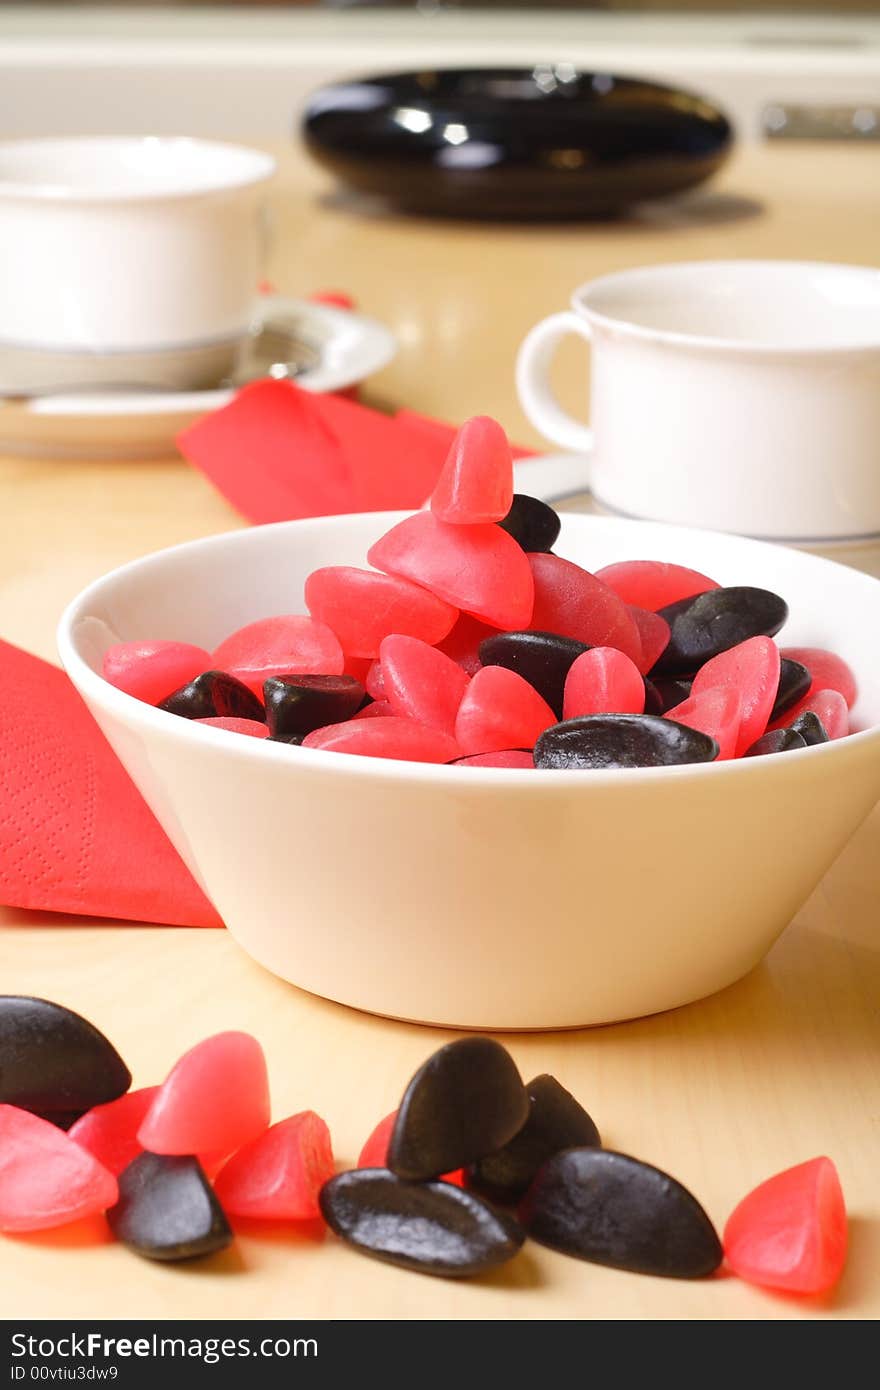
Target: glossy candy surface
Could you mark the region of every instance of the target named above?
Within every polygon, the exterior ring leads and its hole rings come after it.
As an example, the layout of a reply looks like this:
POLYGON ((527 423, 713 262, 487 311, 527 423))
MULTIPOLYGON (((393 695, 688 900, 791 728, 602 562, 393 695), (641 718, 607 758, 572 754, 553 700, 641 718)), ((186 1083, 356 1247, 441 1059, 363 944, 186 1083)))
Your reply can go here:
POLYGON ((515 672, 526 680, 542 697, 554 711, 558 718, 562 717, 565 681, 573 662, 589 648, 585 643, 540 630, 529 630, 501 633, 491 633, 479 643, 479 661, 485 666, 500 666, 515 672))
POLYGON ((812 679, 806 667, 790 658, 781 657, 779 682, 775 700, 769 718, 769 723, 779 719, 784 713, 803 699, 811 687, 812 679))
POLYGON ((107 1219, 117 1239, 145 1258, 171 1262, 190 1259, 218 1252, 230 1244, 233 1234, 198 1160, 191 1156, 170 1156, 144 1152, 132 1161, 119 1178, 119 1201, 107 1214, 107 1219))
POLYGON ((558 724, 545 731, 536 742, 534 753, 536 767, 540 769, 593 770, 663 766, 713 761, 718 755, 718 744, 709 736, 665 718, 645 715, 606 715, 582 717, 558 724))
POLYGON ((137 1137, 139 1129, 160 1088, 153 1086, 129 1092, 113 1101, 94 1107, 76 1121, 68 1132, 68 1137, 87 1150, 116 1176, 143 1150, 137 1137))
POLYGON ((690 696, 692 683, 690 680, 665 678, 654 675, 646 683, 656 694, 656 701, 659 708, 649 708, 649 702, 646 694, 646 713, 665 713, 684 701, 690 696))
POLYGON ((447 1277, 461 1277, 482 1273, 510 1260, 521 1247, 525 1234, 513 1217, 488 1205, 474 1194, 446 1182, 407 1183, 386 1169, 360 1168, 340 1174, 325 1185, 320 1194, 321 1212, 334 1232, 364 1254, 415 1271, 447 1277))
POLYGON ((684 599, 663 608, 661 614, 671 626, 670 641, 655 668, 656 674, 668 676, 691 675, 710 659, 754 636, 774 636, 783 625, 788 615, 788 606, 782 598, 768 590, 745 586, 715 588, 693 599, 684 599))
POLYGON ((453 628, 447 637, 437 644, 438 649, 455 661, 470 675, 479 669, 481 662, 479 652, 482 641, 498 634, 498 629, 466 613, 461 613, 453 628))
POLYGON ((615 591, 626 603, 654 612, 668 605, 720 587, 715 581, 696 571, 673 563, 647 560, 635 560, 614 563, 596 571, 596 577, 615 591))
POLYGON ((44 1115, 49 1119, 77 1114, 124 1094, 131 1084, 131 1074, 114 1047, 101 1032, 81 1016, 51 1001, 26 996, 4 995, 0 997, 0 1102, 44 1115))
POLYGON ((161 1086, 138 1132, 138 1140, 144 1148, 158 1154, 228 1155, 263 1132, 269 1125, 269 1093, 265 1057, 258 1041, 248 1034, 231 1031, 210 1036, 183 1054, 161 1086))
POLYGON ((347 566, 328 566, 314 571, 306 580, 305 599, 310 612, 333 629, 347 654, 351 656, 377 658, 383 638, 394 633, 416 637, 433 644, 449 634, 458 615, 456 607, 417 583, 410 582, 410 578, 347 566))
POLYGON ((460 702, 454 728, 456 741, 463 755, 474 755, 517 748, 530 749, 542 731, 556 722, 556 715, 552 709, 523 677, 501 666, 486 666, 474 675, 460 702))
POLYGON ((392 714, 413 719, 431 728, 452 735, 458 710, 469 683, 469 676, 456 662, 437 649, 417 639, 395 635, 384 639, 380 651, 380 657, 385 697, 390 705, 392 714))
POLYGON ((666 718, 701 732, 714 739, 718 746, 717 761, 728 760, 736 757, 741 723, 742 702, 739 692, 735 688, 711 687, 703 692, 691 694, 685 701, 668 711, 666 718))
POLYGON ((186 685, 175 691, 160 703, 159 708, 173 714, 190 719, 226 718, 244 719, 263 722, 265 713, 262 703, 252 689, 232 675, 221 670, 210 670, 202 673, 186 685))
POLYGON ((514 494, 510 509, 505 517, 497 523, 511 535, 526 553, 550 552, 560 533, 561 521, 558 515, 547 503, 526 494, 514 494))
POLYGON ((776 753, 780 753, 806 747, 806 742, 799 732, 789 729, 780 729, 767 732, 748 748, 742 756, 762 756, 776 753))
MULTIPOLYGON (((780 655, 776 645, 769 637, 758 636, 745 641, 709 660, 695 675, 690 696, 696 697, 718 688, 736 692, 740 699, 739 730, 735 738, 735 754, 743 753, 765 730, 778 692, 780 677, 780 655)), ((676 717, 671 710, 670 717, 676 717)))
MULTIPOLYGON (((371 1133, 364 1145, 359 1156, 357 1168, 381 1168, 387 1166, 388 1149, 398 1114, 396 1109, 381 1120, 371 1133)), ((442 1175, 438 1180, 464 1186, 464 1171, 459 1169, 442 1175)))
POLYGON ((855 702, 857 694, 857 686, 855 677, 851 669, 845 661, 835 653, 822 648, 806 647, 784 647, 781 656, 801 664, 810 672, 811 682, 808 694, 814 694, 821 690, 831 689, 841 693, 850 709, 855 702))
POLYGON ((813 692, 782 716, 781 724, 790 726, 797 723, 805 713, 811 713, 819 718, 830 740, 845 737, 849 731, 849 723, 848 710, 845 698, 836 690, 830 689, 813 692))
POLYGON ((569 1149, 550 1158, 539 1171, 519 1210, 528 1235, 545 1245, 581 1259, 641 1273, 680 1278, 698 1278, 712 1274, 722 1261, 721 1244, 708 1216, 691 1193, 667 1173, 623 1154, 596 1148, 569 1149))
POLYGON ((724 1252, 728 1265, 741 1278, 755 1284, 802 1294, 817 1294, 831 1289, 841 1277, 846 1259, 848 1234, 845 1202, 836 1168, 830 1159, 821 1156, 775 1175, 751 1191, 732 1212, 724 1231, 724 1252))
POLYGON ((268 729, 273 738, 280 741, 290 738, 304 736, 316 728, 348 719, 360 708, 365 695, 365 688, 355 677, 343 675, 312 675, 271 677, 265 681, 263 689, 268 729))
POLYGON ((787 731, 778 731, 797 735, 803 739, 805 745, 812 746, 830 741, 828 733, 822 721, 816 713, 811 710, 804 710, 792 723, 787 731))
POLYGON ((159 640, 151 641, 117 643, 108 648, 103 657, 102 674, 109 683, 138 699, 155 705, 211 666, 211 655, 202 648, 185 643, 159 640))
POLYGON ((515 624, 576 639, 590 646, 611 646, 623 651, 639 666, 642 656, 641 640, 634 621, 625 604, 612 590, 577 565, 556 555, 534 554, 529 556, 535 587, 534 609, 530 623, 515 624))
POLYGON ((529 1099, 511 1055, 498 1043, 489 1037, 471 1036, 449 1043, 430 1056, 414 1075, 403 1096, 389 1146, 387 1164, 399 1177, 415 1180, 430 1178, 468 1165, 505 1145, 522 1126, 529 1115, 529 1099))
POLYGON ((238 1151, 218 1173, 214 1185, 217 1197, 227 1215, 274 1220, 309 1220, 320 1216, 318 1195, 323 1184, 334 1175, 334 1163, 330 1134, 326 1123, 313 1111, 306 1111, 278 1122, 238 1151))
POLYGON ((496 524, 459 526, 441 522, 432 512, 424 511, 404 519, 377 541, 368 552, 369 563, 389 574, 400 575, 422 585, 448 603, 500 628, 524 628, 531 624, 534 589, 528 558, 512 538, 496 524))
POLYGON ((627 609, 638 631, 641 645, 641 655, 638 665, 639 671, 646 675, 657 662, 668 644, 670 637, 670 627, 661 615, 629 604, 627 609))
POLYGON ((303 741, 303 747, 367 756, 439 764, 452 761, 459 756, 461 751, 455 740, 450 736, 409 719, 394 716, 379 717, 375 704, 362 713, 367 716, 371 710, 374 717, 358 717, 345 723, 333 725, 311 732, 303 741))
POLYGON ((269 730, 266 724, 255 720, 229 717, 211 717, 199 719, 194 722, 226 730, 226 731, 260 739, 268 738, 269 730))
POLYGON ((577 657, 567 675, 564 688, 563 717, 566 720, 580 716, 609 712, 643 714, 645 699, 645 685, 638 668, 625 654, 611 647, 594 647, 577 657))
POLYGON ((529 1115, 523 1127, 502 1149, 478 1161, 466 1171, 466 1185, 494 1202, 515 1203, 523 1196, 541 1165, 554 1154, 568 1148, 601 1145, 600 1135, 593 1120, 574 1097, 552 1075, 542 1074, 526 1084, 530 1105, 529 1115))
POLYGON ((469 420, 458 430, 430 500, 431 511, 444 522, 468 525, 500 521, 508 514, 513 498, 513 469, 510 448, 505 432, 493 418, 477 415, 469 420))
POLYGON ((51 1228, 103 1211, 117 1200, 117 1180, 95 1157, 49 1121, 12 1105, 0 1104, 0 1231, 31 1231, 51 1228))
POLYGON ((326 624, 304 615, 280 615, 259 620, 245 626, 229 636, 213 653, 213 665, 236 676, 257 695, 261 695, 264 681, 271 676, 290 674, 341 674, 344 667, 344 655, 337 636, 326 624))

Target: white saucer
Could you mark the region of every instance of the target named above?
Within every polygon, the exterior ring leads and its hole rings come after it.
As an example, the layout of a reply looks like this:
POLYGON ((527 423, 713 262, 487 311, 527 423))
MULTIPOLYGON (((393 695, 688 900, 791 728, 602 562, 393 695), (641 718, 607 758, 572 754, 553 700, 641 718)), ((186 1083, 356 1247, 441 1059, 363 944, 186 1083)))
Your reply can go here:
MULTIPOLYGON (((562 504, 560 509, 601 516, 621 515, 605 506, 587 490, 586 483, 589 472, 589 461, 586 455, 560 453, 536 456, 518 461, 514 466, 516 490, 553 504, 562 504)), ((832 539, 778 539, 776 543, 817 555, 857 569, 880 578, 880 536, 867 535, 832 539)))
MULTIPOLYGON (((92 460, 117 459, 126 461, 174 456, 176 435, 200 416, 229 402, 235 393, 232 389, 177 393, 120 391, 61 394, 22 400, 0 400, 0 452, 39 458, 92 460)), ((304 338, 320 347, 321 361, 295 378, 297 385, 314 392, 340 391, 357 384, 386 365, 396 355, 397 341, 389 329, 378 320, 350 311, 310 301, 269 296, 258 301, 264 315, 281 312, 300 321, 304 338)))

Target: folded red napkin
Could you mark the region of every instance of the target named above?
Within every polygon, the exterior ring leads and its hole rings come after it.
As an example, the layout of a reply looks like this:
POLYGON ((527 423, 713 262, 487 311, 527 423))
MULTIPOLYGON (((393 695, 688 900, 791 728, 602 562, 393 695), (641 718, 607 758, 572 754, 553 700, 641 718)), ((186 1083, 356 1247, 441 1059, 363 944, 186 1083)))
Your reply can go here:
POLYGON ((220 918, 190 874, 115 755, 64 671, 0 640, 0 897, 1 904, 14 907, 187 926, 222 926, 220 918))
MULTIPOLYGON (((177 437, 181 452, 245 518, 257 523, 350 512, 420 507, 432 492, 456 428, 406 410, 392 417, 340 396, 310 393, 287 381, 263 380, 245 387, 228 405, 200 420, 177 437)), ((513 449, 514 458, 526 456, 527 450, 513 449)))

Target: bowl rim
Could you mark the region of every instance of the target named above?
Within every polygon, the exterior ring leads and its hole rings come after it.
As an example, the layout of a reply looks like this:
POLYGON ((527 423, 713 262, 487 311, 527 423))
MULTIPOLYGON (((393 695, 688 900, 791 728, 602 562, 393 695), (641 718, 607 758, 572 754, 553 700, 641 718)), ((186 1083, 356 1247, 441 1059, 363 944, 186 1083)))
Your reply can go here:
MULTIPOLYGON (((77 624, 87 616, 90 603, 122 578, 143 569, 160 566, 169 556, 251 541, 255 535, 315 529, 335 523, 362 523, 371 516, 378 526, 390 525, 413 513, 410 509, 311 517, 236 529, 190 540, 143 555, 105 573, 81 590, 63 609, 56 631, 57 648, 65 670, 86 702, 93 701, 123 723, 138 722, 164 736, 186 742, 193 736, 226 751, 232 758, 280 761, 292 758, 294 767, 303 759, 302 771, 328 771, 337 776, 377 778, 381 781, 438 786, 451 791, 465 787, 495 793, 502 787, 530 786, 540 794, 590 787, 656 786, 663 780, 751 777, 767 769, 767 757, 616 770, 460 767, 457 763, 433 764, 310 748, 242 736, 233 739, 228 731, 177 716, 141 701, 112 685, 80 655, 75 636, 77 624)), ((779 551, 777 544, 705 529, 563 512, 562 520, 586 531, 600 530, 609 523, 637 531, 647 526, 705 539, 731 541, 763 551, 779 551)), ((807 757, 857 756, 872 747, 880 754, 880 722, 845 737, 787 752, 783 766, 795 769, 807 757)), ((855 581, 880 587, 880 581, 862 571, 801 551, 793 551, 804 564, 834 569, 855 581)))

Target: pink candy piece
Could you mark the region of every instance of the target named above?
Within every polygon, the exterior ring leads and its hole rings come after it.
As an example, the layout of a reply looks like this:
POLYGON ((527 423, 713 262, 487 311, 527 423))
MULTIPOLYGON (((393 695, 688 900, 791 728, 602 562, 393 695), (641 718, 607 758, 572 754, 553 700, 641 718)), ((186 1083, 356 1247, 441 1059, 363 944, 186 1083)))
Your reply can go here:
POLYGON ((154 705, 211 667, 213 658, 209 652, 199 647, 180 642, 156 640, 152 641, 118 643, 110 647, 104 654, 102 672, 104 679, 133 697, 154 705))
POLYGON ((282 615, 259 620, 239 629, 218 646, 211 658, 212 665, 237 677, 262 699, 262 684, 268 677, 287 674, 341 674, 344 666, 344 657, 341 645, 333 631, 323 623, 303 615, 282 615))
POLYGON ((455 739, 437 730, 430 729, 408 718, 396 717, 375 718, 355 718, 344 723, 327 726, 309 733, 303 741, 303 747, 390 759, 440 764, 452 761, 461 754, 455 739))
POLYGON ((602 713, 621 713, 640 714, 644 712, 645 696, 645 685, 638 668, 624 653, 609 647, 594 647, 577 657, 570 668, 565 682, 563 708, 563 719, 602 713))
POLYGON ((329 625, 337 635, 346 653, 357 656, 375 658, 384 637, 396 633, 417 637, 430 643, 441 640, 451 629, 457 616, 457 609, 427 589, 402 577, 346 566, 329 566, 315 571, 308 577, 305 587, 306 604, 313 615, 329 625))
POLYGON ((786 647, 781 649, 781 656, 798 662, 807 668, 812 677, 812 683, 805 699, 822 690, 836 690, 841 694, 850 708, 855 702, 857 694, 857 686, 854 674, 846 662, 834 653, 825 649, 802 647, 786 647))
POLYGON ((374 658, 358 657, 346 655, 343 674, 352 676, 365 686, 368 674, 374 664, 374 658))
POLYGON ((351 718, 357 720, 372 719, 390 716, 394 714, 391 704, 386 700, 374 700, 373 703, 356 712, 351 718))
POLYGON ((622 651, 640 668, 642 661, 642 648, 638 629, 625 604, 614 591, 579 566, 556 555, 540 553, 528 556, 535 585, 534 609, 529 627, 577 639, 591 646, 610 646, 622 651))
POLYGON ((263 1050, 255 1038, 243 1032, 232 1031, 215 1034, 196 1045, 180 1058, 158 1091, 136 1137, 144 1148, 160 1154, 228 1155, 266 1130, 270 1116, 268 1078, 263 1050))
POLYGON ((208 717, 193 721, 198 723, 257 738, 264 739, 268 737, 268 729, 267 725, 256 720, 233 717, 208 717))
POLYGON ((116 1177, 89 1152, 53 1124, 29 1112, 10 1105, 0 1104, 0 1231, 31 1231, 51 1228, 105 1211, 119 1200, 116 1177))
POLYGON ((735 688, 718 686, 692 696, 668 711, 665 716, 669 720, 682 724, 706 734, 715 739, 719 746, 719 751, 716 761, 731 759, 736 756, 741 720, 741 696, 735 688))
POLYGON ((749 639, 709 660, 698 671, 692 683, 691 696, 697 696, 717 687, 737 690, 741 700, 740 723, 735 755, 740 756, 765 732, 778 690, 780 671, 780 653, 772 639, 764 635, 749 639))
POLYGON ((378 657, 370 663, 364 683, 367 693, 376 701, 385 699, 385 692, 384 675, 380 662, 378 657))
POLYGON ((138 1131, 159 1090, 158 1085, 129 1092, 115 1100, 95 1107, 79 1118, 67 1132, 69 1138, 88 1151, 112 1173, 118 1176, 127 1165, 143 1151, 137 1137, 138 1131))
POLYGON ((642 649, 642 653, 638 668, 643 675, 647 675, 668 645, 671 636, 669 624, 659 614, 628 604, 628 611, 638 629, 642 649))
POLYGON ((486 666, 475 674, 462 698, 455 723, 455 737, 463 755, 483 754, 516 749, 531 749, 543 730, 558 722, 551 708, 528 682, 516 673, 500 666, 486 666))
POLYGON ((321 1187, 334 1175, 334 1161, 329 1130, 325 1122, 313 1111, 305 1111, 278 1122, 238 1151, 219 1172, 214 1184, 217 1197, 226 1213, 232 1216, 273 1220, 310 1220, 320 1216, 318 1197, 321 1187))
POLYGON ((789 726, 800 714, 811 711, 817 715, 828 734, 830 740, 846 737, 849 732, 849 718, 846 700, 836 689, 819 690, 814 694, 810 694, 793 709, 786 712, 781 723, 778 721, 773 727, 789 726))
POLYGON ((368 552, 369 563, 388 573, 402 576, 423 585, 443 600, 497 627, 511 630, 527 628, 531 621, 534 590, 528 559, 515 540, 494 523, 466 526, 445 524, 428 510, 404 519, 383 536, 368 552))
POLYGON ((519 749, 513 749, 484 754, 468 756, 457 761, 457 766, 465 766, 499 768, 516 769, 534 769, 534 757, 530 751, 519 749))
POLYGON ((433 729, 452 735, 459 706, 470 679, 459 665, 439 650, 415 638, 393 635, 384 639, 380 651, 385 690, 392 714, 413 719, 433 729))
POLYGON ((456 434, 431 498, 431 510, 441 520, 448 523, 468 525, 501 521, 507 514, 513 501, 513 468, 509 443, 502 427, 491 417, 477 416, 466 422, 456 434))
POLYGON ((438 648, 461 666, 471 676, 480 668, 479 649, 480 644, 485 638, 497 634, 498 629, 489 625, 466 613, 461 613, 455 625, 447 637, 437 644, 438 648))
POLYGON ((701 573, 673 563, 637 560, 612 564, 596 571, 596 577, 613 589, 628 604, 654 611, 674 602, 718 588, 718 583, 701 573))

